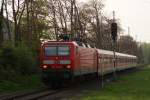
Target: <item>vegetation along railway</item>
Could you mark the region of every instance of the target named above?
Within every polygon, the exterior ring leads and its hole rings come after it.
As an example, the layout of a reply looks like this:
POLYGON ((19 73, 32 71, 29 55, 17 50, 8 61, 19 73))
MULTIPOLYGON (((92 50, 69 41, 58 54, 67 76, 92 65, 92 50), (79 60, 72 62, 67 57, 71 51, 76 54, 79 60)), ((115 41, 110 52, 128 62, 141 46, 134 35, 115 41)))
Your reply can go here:
POLYGON ((115 52, 116 53, 115 62, 116 67, 112 67, 114 66, 114 55, 113 51, 101 50, 102 49, 92 48, 89 44, 85 44, 81 42, 69 41, 43 41, 42 45, 41 43, 40 54, 40 65, 42 72, 42 80, 45 84, 49 86, 56 87, 63 83, 73 80, 77 77, 87 76, 94 75, 96 76, 103 75, 114 72, 114 70, 117 71, 131 68, 136 66, 137 64, 137 57, 133 55, 131 55, 115 52))
POLYGON ((28 92, 20 92, 12 93, 8 94, 0 95, 0 100, 41 100, 48 96, 51 96, 58 93, 63 92, 60 90, 51 90, 45 89, 41 89, 39 90, 28 92))

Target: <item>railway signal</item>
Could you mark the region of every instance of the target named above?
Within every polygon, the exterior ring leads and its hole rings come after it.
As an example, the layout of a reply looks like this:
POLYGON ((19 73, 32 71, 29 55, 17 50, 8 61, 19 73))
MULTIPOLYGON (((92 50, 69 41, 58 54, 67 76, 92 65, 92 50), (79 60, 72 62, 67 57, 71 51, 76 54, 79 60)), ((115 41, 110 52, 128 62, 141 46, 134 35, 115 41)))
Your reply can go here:
POLYGON ((115 22, 114 21, 111 25, 111 34, 113 41, 116 41, 117 39, 117 23, 115 22))

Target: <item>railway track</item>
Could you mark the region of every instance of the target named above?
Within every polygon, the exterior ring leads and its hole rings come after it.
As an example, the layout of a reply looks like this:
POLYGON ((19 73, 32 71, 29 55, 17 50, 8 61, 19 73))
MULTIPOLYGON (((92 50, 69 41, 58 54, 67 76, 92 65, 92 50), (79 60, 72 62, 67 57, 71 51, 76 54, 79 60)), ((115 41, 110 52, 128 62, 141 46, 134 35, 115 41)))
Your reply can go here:
MULTIPOLYGON (((19 92, 8 94, 4 94, 0 95, 0 100, 54 100, 52 99, 48 99, 51 98, 61 98, 61 97, 69 95, 72 91, 76 90, 76 88, 80 88, 78 89, 82 88, 80 89, 85 88, 86 90, 87 86, 89 88, 91 85, 92 83, 95 87, 99 88, 97 87, 100 87, 101 81, 101 79, 97 80, 97 78, 93 79, 93 82, 89 83, 88 81, 88 85, 87 82, 88 80, 87 80, 84 82, 80 84, 84 84, 83 86, 79 84, 74 84, 73 86, 75 87, 72 87, 72 86, 66 89, 65 87, 65 89, 51 90, 45 89, 47 88, 43 89, 29 92, 19 92), (85 84, 85 87, 84 86, 85 84)), ((136 68, 131 68, 133 69, 129 69, 122 71, 117 72, 117 75, 120 76, 125 75, 129 73, 136 72, 134 71, 139 71, 142 69, 136 68)), ((109 84, 113 79, 112 76, 114 74, 108 74, 104 76, 104 80, 103 80, 105 85, 109 84)), ((88 79, 90 80, 92 79, 88 79)))
POLYGON ((39 100, 47 96, 49 96, 60 92, 62 90, 53 90, 44 89, 35 91, 27 92, 18 92, 9 94, 5 94, 0 96, 0 100, 39 100))

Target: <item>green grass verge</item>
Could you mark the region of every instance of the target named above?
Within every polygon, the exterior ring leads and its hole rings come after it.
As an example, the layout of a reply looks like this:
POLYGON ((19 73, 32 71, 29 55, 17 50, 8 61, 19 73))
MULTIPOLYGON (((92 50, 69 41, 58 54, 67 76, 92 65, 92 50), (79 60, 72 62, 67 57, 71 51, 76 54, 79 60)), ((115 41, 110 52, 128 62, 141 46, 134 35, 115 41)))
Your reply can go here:
POLYGON ((109 84, 111 85, 106 85, 103 89, 98 91, 99 90, 91 91, 87 94, 80 98, 82 100, 150 100, 150 66, 149 66, 145 68, 141 71, 135 73, 131 73, 128 75, 119 77, 117 82, 113 82, 109 84))
POLYGON ((31 90, 38 89, 44 86, 41 81, 39 76, 37 75, 33 75, 29 76, 25 76, 19 77, 19 76, 15 78, 15 81, 1 81, 0 84, 0 93, 11 92, 18 91, 22 91, 31 90))

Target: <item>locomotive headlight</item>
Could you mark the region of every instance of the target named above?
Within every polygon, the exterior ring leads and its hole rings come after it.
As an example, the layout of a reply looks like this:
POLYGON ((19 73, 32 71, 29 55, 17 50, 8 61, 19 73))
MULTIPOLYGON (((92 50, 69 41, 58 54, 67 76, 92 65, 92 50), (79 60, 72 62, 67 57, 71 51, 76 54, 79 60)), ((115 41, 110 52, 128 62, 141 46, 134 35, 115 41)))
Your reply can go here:
POLYGON ((71 64, 71 61, 69 60, 61 60, 60 59, 59 64, 71 64))
POLYGON ((44 65, 43 68, 46 69, 49 67, 46 65, 44 65))
POLYGON ((67 65, 66 68, 70 69, 72 67, 69 65, 67 65))

